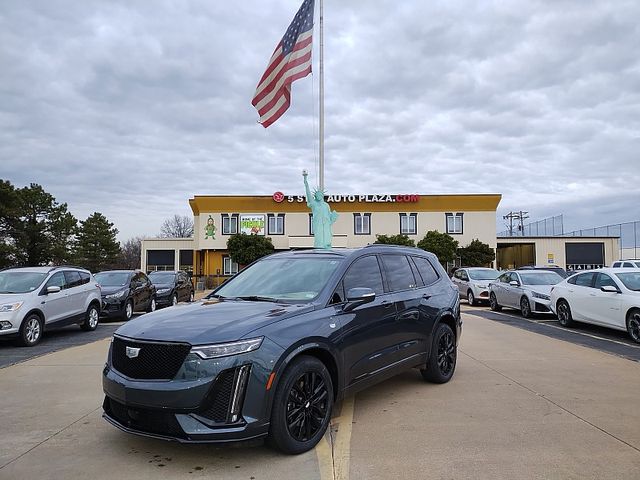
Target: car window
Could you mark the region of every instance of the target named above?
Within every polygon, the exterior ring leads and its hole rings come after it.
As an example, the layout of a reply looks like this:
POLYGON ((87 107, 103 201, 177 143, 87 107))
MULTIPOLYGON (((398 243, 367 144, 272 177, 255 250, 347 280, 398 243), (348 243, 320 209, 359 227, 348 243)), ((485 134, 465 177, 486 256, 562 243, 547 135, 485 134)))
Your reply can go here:
POLYGON ((439 278, 438 274, 429 260, 423 257, 417 257, 413 256, 415 257, 411 257, 415 263, 418 269, 418 271, 423 281, 426 286, 430 285, 436 282, 439 278))
POLYGON ((509 279, 509 283, 511 281, 515 281, 519 283, 519 284, 521 283, 520 280, 519 276, 514 272, 513 271, 510 275, 509 279))
POLYGON ((593 278, 595 274, 594 272, 590 272, 586 273, 580 274, 576 276, 574 284, 580 286, 591 287, 592 285, 593 278))
POLYGON ((613 268, 620 267, 621 263, 622 262, 614 262, 612 265, 613 268))
POLYGON ((425 286, 425 283, 424 283, 422 278, 418 271, 417 267, 414 261, 413 262, 410 256, 409 258, 409 262, 416 284, 417 287, 421 287, 425 286))
POLYGON ((630 262, 625 262, 623 265, 623 267, 633 267, 634 265, 630 262))
POLYGON ((64 289, 66 284, 65 276, 63 272, 57 272, 48 280, 45 286, 45 289, 51 286, 57 286, 61 288, 62 289, 64 289))
POLYGON ((467 272, 463 271, 461 274, 461 278, 463 281, 467 281, 469 280, 469 276, 468 276, 467 272))
POLYGON ((461 271, 460 270, 456 270, 454 273, 454 277, 458 279, 460 279, 461 273, 461 271))
POLYGON ((503 283, 509 283, 510 279, 510 273, 504 273, 499 277, 499 281, 503 283))
POLYGON ((76 271, 65 271, 64 274, 67 288, 73 288, 82 285, 82 280, 79 273, 76 271))
POLYGON ((608 275, 603 273, 599 273, 594 284, 595 288, 600 288, 604 286, 612 286, 616 288, 617 289, 618 287, 614 280, 608 275))
POLYGON ((479 269, 469 270, 468 273, 469 277, 474 280, 485 280, 483 281, 491 280, 495 280, 501 274, 497 270, 493 269, 485 268, 487 269, 479 269))
POLYGON ((82 284, 86 284, 90 282, 91 275, 89 273, 85 272, 78 272, 80 276, 82 284))
POLYGON ((344 291, 344 285, 342 281, 340 281, 333 293, 331 299, 329 303, 332 304, 338 304, 342 303, 347 300, 344 291))
POLYGON ((625 272, 623 273, 617 273, 615 274, 629 290, 636 291, 640 291, 640 272, 625 272))
POLYGON ((407 290, 416 286, 416 281, 413 275, 408 259, 405 255, 380 255, 387 275, 387 278, 391 291, 398 291, 407 290))
POLYGON ((343 279, 344 288, 345 294, 352 288, 364 287, 372 289, 378 295, 384 294, 384 290, 380 267, 376 256, 370 255, 358 259, 350 266, 343 279))
POLYGON ((562 281, 563 277, 555 272, 543 270, 536 271, 524 271, 519 273, 521 285, 554 285, 562 281))

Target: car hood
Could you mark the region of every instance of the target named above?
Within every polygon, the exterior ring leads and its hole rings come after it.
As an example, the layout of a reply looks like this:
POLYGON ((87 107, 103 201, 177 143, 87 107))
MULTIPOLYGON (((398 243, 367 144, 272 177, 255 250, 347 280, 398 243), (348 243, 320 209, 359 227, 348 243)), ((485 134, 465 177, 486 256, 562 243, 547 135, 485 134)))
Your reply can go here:
POLYGON ((33 292, 27 292, 29 293, 13 294, 0 294, 0 305, 3 304, 14 303, 22 301, 25 301, 28 294, 33 292))
POLYGON ((205 301, 175 306, 135 318, 119 328, 115 334, 141 340, 185 342, 195 345, 229 342, 240 339, 254 330, 276 322, 314 309, 312 304, 278 304, 270 302, 244 301, 238 300, 218 301, 205 301))
POLYGON ((113 294, 126 289, 126 287, 124 286, 111 286, 107 287, 105 286, 101 286, 101 295, 103 296, 113 294))
POLYGON ((549 295, 551 291, 551 288, 555 286, 556 285, 528 285, 530 286, 525 286, 528 290, 544 294, 549 295))

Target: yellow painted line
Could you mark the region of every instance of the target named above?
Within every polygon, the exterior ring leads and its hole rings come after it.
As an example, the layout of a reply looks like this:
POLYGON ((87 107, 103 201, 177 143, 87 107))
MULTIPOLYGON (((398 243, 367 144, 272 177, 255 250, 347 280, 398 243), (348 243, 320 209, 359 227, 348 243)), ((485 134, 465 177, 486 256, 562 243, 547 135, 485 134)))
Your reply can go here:
POLYGON ((354 410, 354 397, 352 396, 343 400, 339 416, 332 418, 327 435, 325 435, 315 449, 319 463, 321 480, 349 480, 350 454, 350 448, 354 410))

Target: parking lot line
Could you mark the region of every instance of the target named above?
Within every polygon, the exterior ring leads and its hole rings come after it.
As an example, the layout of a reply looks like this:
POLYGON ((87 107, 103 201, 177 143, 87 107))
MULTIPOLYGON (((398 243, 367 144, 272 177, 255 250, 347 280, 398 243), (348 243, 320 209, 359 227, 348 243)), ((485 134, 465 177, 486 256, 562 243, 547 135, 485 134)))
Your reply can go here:
POLYGON ((320 467, 321 480, 348 480, 349 476, 350 455, 351 455, 350 449, 353 421, 355 398, 351 396, 341 402, 339 415, 332 417, 328 431, 328 435, 325 436, 315 449, 320 467))

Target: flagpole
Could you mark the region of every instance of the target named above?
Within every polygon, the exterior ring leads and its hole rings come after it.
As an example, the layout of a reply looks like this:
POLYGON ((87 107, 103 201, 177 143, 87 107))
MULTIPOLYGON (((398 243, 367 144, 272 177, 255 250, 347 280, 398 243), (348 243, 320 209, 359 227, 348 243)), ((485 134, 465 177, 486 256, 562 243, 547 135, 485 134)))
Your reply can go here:
POLYGON ((319 7, 319 88, 319 186, 320 190, 324 190, 324 77, 323 32, 323 0, 320 0, 319 7))

